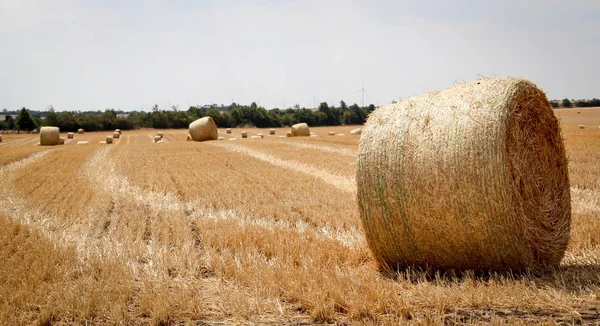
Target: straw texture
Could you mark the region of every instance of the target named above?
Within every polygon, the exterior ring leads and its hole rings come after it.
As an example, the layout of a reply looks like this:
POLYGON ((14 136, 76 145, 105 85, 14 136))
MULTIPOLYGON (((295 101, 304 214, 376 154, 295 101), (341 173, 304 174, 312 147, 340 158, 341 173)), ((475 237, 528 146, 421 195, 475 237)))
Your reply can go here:
POLYGON ((357 195, 360 214, 368 243, 377 262, 384 268, 401 268, 410 266, 505 271, 527 271, 538 272, 558 266, 564 254, 569 238, 571 215, 570 192, 566 157, 558 122, 544 93, 528 80, 510 78, 478 80, 378 108, 369 116, 360 140, 357 173, 357 195))
POLYGON ((291 132, 293 137, 302 136, 310 136, 310 132, 309 127, 306 123, 300 123, 293 125, 291 128, 291 132))
POLYGON ((202 142, 200 141, 215 140, 218 138, 218 132, 217 127, 215 123, 211 117, 204 117, 199 119, 198 119, 193 122, 189 125, 189 133, 191 136, 193 141, 202 142))
POLYGON ((40 145, 43 146, 50 146, 59 145, 60 143, 60 131, 58 127, 54 127, 48 126, 46 127, 42 127, 40 130, 40 145))

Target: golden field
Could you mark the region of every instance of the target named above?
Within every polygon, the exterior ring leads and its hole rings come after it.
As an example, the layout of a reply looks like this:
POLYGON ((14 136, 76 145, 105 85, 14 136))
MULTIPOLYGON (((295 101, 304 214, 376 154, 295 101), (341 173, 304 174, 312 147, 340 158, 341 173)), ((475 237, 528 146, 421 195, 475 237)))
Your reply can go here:
POLYGON ((420 324, 459 323, 600 323, 600 112, 600 108, 554 110, 561 122, 569 161, 573 215, 570 244, 560 269, 542 276, 454 274, 431 271, 407 271, 384 275, 376 269, 362 233, 355 197, 356 152, 360 137, 349 134, 356 126, 311 128, 319 137, 282 138, 289 128, 279 128, 272 137, 267 129, 247 129, 250 136, 263 132, 265 139, 241 139, 241 129, 234 129, 230 135, 219 129, 225 140, 200 143, 186 142, 187 130, 164 130, 164 143, 154 143, 155 130, 126 131, 111 146, 98 143, 111 133, 87 133, 66 141, 64 146, 36 147, 39 135, 3 135, 0 151, 0 324, 210 324, 415 323, 420 324), (344 136, 328 136, 330 130, 344 136), (87 139, 90 145, 75 145, 87 139))

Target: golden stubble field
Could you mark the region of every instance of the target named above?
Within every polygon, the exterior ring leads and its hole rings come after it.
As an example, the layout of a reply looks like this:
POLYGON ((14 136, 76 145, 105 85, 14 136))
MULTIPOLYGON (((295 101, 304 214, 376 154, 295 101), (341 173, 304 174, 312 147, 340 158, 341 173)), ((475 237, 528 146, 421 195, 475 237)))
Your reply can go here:
POLYGON ((240 128, 228 135, 222 128, 218 134, 227 140, 201 143, 185 142, 187 130, 165 130, 165 143, 153 143, 154 130, 126 131, 112 146, 97 143, 110 133, 87 133, 54 148, 37 147, 38 135, 4 135, 0 153, 0 324, 154 324, 194 323, 220 324, 403 323, 505 323, 570 322, 598 323, 600 317, 600 131, 600 109, 555 110, 561 121, 569 158, 573 205, 571 241, 561 268, 544 276, 448 274, 438 272, 406 271, 392 275, 377 272, 362 234, 355 198, 355 165, 359 136, 349 135, 356 126, 310 129, 320 137, 278 138, 289 129, 279 128, 272 137, 266 129, 248 129, 249 136, 261 132, 265 139, 241 139, 240 128), (89 140, 91 145, 75 145, 80 140, 89 140), (345 136, 327 136, 330 130, 345 136))

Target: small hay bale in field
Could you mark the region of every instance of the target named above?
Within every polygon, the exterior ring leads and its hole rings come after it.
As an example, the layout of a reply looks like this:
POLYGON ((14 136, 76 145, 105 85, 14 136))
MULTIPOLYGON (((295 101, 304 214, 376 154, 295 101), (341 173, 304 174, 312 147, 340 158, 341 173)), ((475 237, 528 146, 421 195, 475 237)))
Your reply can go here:
POLYGON ((275 135, 275 129, 270 129, 269 132, 270 135, 275 135))
POLYGON ((122 132, 121 129, 115 129, 115 132, 119 133, 119 136, 122 132))
POLYGON ((231 128, 226 128, 226 132, 227 134, 231 134, 232 131, 231 128))
POLYGON ((217 140, 225 140, 225 138, 223 137, 218 137, 217 140))
POLYGON ((60 143, 60 131, 58 127, 53 127, 49 126, 47 127, 42 127, 40 130, 40 145, 43 146, 50 146, 59 145, 60 143))
POLYGON ((77 133, 80 134, 84 134, 84 129, 78 129, 77 133))
POLYGON ((163 132, 157 132, 157 136, 158 136, 162 139, 164 135, 163 132))
POLYGON ((59 143, 60 145, 64 145, 65 143, 65 139, 64 137, 60 137, 59 139, 59 143))
POLYGON ((31 134, 38 134, 38 130, 37 129, 33 129, 31 132, 31 134))
POLYGON ((257 135, 254 135, 249 138, 254 139, 261 139, 263 138, 257 135))
POLYGON ((113 137, 111 136, 107 136, 105 140, 106 142, 106 144, 112 144, 113 142, 113 137))
POLYGON ((264 135, 261 133, 258 133, 255 135, 261 138, 264 138, 264 135))
POLYGON ((77 145, 88 145, 89 143, 89 141, 79 141, 78 140, 77 145))
POLYGON ((310 136, 310 132, 309 127, 306 123, 300 123, 293 125, 291 128, 291 134, 293 137, 304 136, 310 136))
POLYGON ((329 134, 329 136, 335 136, 336 135, 335 132, 331 131, 327 134, 329 134))
POLYGON ((243 138, 247 138, 247 131, 242 131, 241 134, 242 139, 243 138))
POLYGON ((351 135, 360 135, 362 132, 362 128, 359 128, 355 129, 351 131, 350 132, 351 135))
POLYGON ((69 139, 73 139, 74 137, 74 133, 72 132, 68 132, 67 137, 69 139))
POLYGON ((194 141, 201 142, 201 141, 216 140, 218 137, 218 131, 217 127, 215 123, 211 117, 205 117, 198 119, 193 122, 189 126, 189 133, 194 141))
POLYGON ((158 136, 160 135, 155 135, 157 136, 154 136, 154 141, 155 143, 163 139, 162 138, 162 137, 158 136))
POLYGON ((192 139, 190 135, 188 133, 186 140, 187 141, 191 141, 192 139))
POLYGON ((579 125, 578 128, 581 129, 585 129, 585 125, 579 125))
POLYGON ((120 137, 120 133, 116 131, 114 132, 113 133, 113 138, 115 139, 119 139, 120 137))
POLYGON ((559 266, 569 241, 571 214, 570 190, 566 156, 559 124, 543 91, 527 80, 511 78, 490 78, 457 85, 445 90, 411 98, 376 109, 369 117, 359 143, 357 173, 357 196, 360 215, 368 244, 376 261, 384 268, 400 268, 415 266, 443 269, 469 269, 491 271, 539 272, 559 266))
POLYGON ((292 137, 292 132, 291 131, 286 133, 286 137, 292 137))

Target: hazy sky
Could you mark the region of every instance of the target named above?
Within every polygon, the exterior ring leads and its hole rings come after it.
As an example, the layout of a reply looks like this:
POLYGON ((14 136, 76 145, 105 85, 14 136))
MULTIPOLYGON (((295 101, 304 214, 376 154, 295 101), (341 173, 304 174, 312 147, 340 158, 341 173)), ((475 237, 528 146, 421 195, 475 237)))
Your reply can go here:
POLYGON ((349 1, 335 0, 301 1, 135 1, 69 1, 0 0, 0 108, 16 109, 25 106, 32 109, 44 109, 52 104, 56 110, 119 109, 149 109, 155 103, 165 109, 171 104, 186 110, 189 104, 221 104, 257 102, 267 108, 299 105, 309 107, 314 100, 338 105, 340 100, 361 104, 361 84, 366 90, 365 103, 384 104, 393 100, 449 87, 456 82, 472 80, 479 76, 512 76, 530 79, 547 92, 550 99, 600 97, 600 0, 460 1, 349 1))

